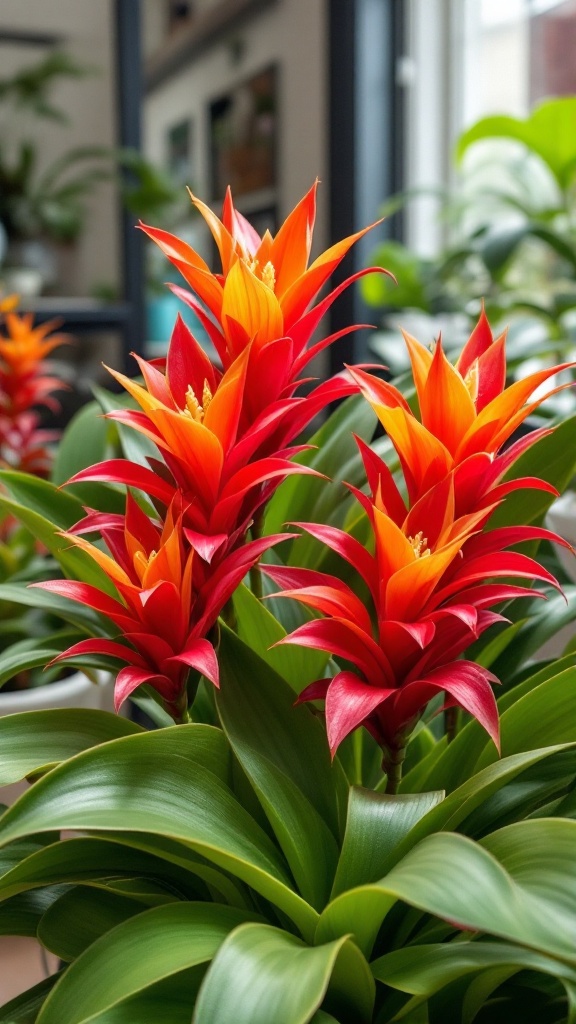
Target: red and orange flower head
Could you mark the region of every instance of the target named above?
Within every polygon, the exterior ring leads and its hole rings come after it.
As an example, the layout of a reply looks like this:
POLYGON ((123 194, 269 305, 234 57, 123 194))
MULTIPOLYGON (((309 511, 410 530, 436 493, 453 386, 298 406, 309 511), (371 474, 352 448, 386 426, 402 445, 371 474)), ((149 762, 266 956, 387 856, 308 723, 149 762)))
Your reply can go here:
POLYGON ((314 415, 317 407, 313 402, 311 413, 305 398, 274 404, 245 431, 241 432, 249 352, 245 348, 223 373, 214 367, 179 317, 172 337, 164 369, 138 358, 145 385, 114 371, 110 371, 141 407, 137 410, 118 410, 110 415, 153 440, 163 461, 156 460, 152 469, 121 459, 110 460, 80 472, 70 481, 103 480, 139 488, 165 507, 179 494, 188 538, 203 560, 218 562, 243 540, 258 511, 279 483, 290 474, 312 472, 290 461, 290 456, 301 449, 288 446, 308 415, 314 415))
MULTIPOLYGON (((532 432, 499 455, 500 450, 526 418, 550 395, 570 385, 571 380, 542 392, 542 385, 552 377, 574 364, 561 364, 534 373, 506 387, 505 333, 494 339, 486 315, 483 311, 455 366, 447 359, 440 340, 429 350, 408 334, 403 334, 410 357, 420 412, 418 419, 396 387, 361 370, 351 368, 350 373, 373 408, 395 447, 401 462, 411 504, 449 472, 456 470, 455 482, 456 504, 459 515, 504 496, 503 488, 493 490, 519 456, 544 435, 544 430, 532 432)), ((530 485, 553 491, 544 481, 530 481, 530 485)), ((517 480, 506 485, 507 491, 523 486, 523 481, 517 480)))
POLYGON ((187 712, 187 679, 191 667, 219 686, 218 665, 213 645, 207 636, 233 591, 264 550, 283 537, 275 536, 250 543, 224 560, 215 571, 208 574, 187 539, 183 524, 181 499, 177 496, 170 506, 164 523, 151 520, 129 493, 125 515, 92 512, 72 531, 63 535, 92 558, 115 588, 117 597, 86 583, 69 580, 53 580, 33 585, 85 604, 105 616, 113 626, 110 637, 89 638, 76 643, 56 659, 93 654, 103 654, 124 663, 115 683, 115 710, 139 687, 146 684, 159 694, 168 713, 177 721, 185 720, 187 712), (108 553, 86 540, 83 534, 98 531, 106 543, 108 553))
POLYGON ((316 182, 286 219, 274 237, 267 230, 261 238, 246 219, 235 209, 230 191, 226 193, 221 221, 203 202, 192 195, 192 201, 207 223, 217 246, 221 262, 221 273, 212 273, 204 260, 187 244, 167 232, 144 225, 143 230, 155 241, 193 290, 193 294, 176 287, 172 289, 195 310, 212 340, 224 368, 228 368, 249 345, 250 351, 245 404, 251 420, 273 401, 293 393, 301 373, 311 358, 343 333, 357 329, 354 325, 307 348, 310 338, 337 295, 356 279, 369 272, 387 273, 380 268, 365 269, 352 276, 311 309, 312 302, 354 243, 371 228, 366 228, 331 246, 309 265, 316 211, 316 182))
POLYGON ((51 334, 56 324, 51 322, 34 327, 32 314, 19 315, 11 311, 12 296, 3 319, 4 334, 0 335, 0 458, 6 465, 43 476, 50 466, 51 458, 48 443, 55 439, 56 434, 39 428, 38 406, 45 406, 56 412, 60 407, 53 394, 55 390, 62 390, 65 386, 59 378, 48 373, 45 361, 50 352, 68 340, 63 334, 51 334))
POLYGON ((404 749, 410 734, 430 699, 443 692, 446 706, 457 705, 477 718, 497 746, 499 734, 497 710, 491 683, 497 681, 484 667, 460 657, 469 645, 501 617, 489 608, 508 599, 536 593, 528 588, 497 581, 504 578, 536 580, 557 586, 553 577, 534 560, 518 552, 506 552, 506 547, 526 540, 545 539, 566 543, 548 531, 534 527, 505 528, 481 532, 494 509, 494 505, 457 517, 455 505, 455 471, 448 473, 408 510, 385 464, 360 442, 372 495, 355 491, 371 523, 373 553, 343 531, 323 524, 294 523, 327 545, 355 567, 369 593, 373 610, 369 612, 352 589, 335 577, 315 571, 266 565, 262 570, 285 589, 276 595, 297 600, 325 616, 305 623, 282 641, 328 651, 354 666, 306 687, 299 700, 325 699, 328 739, 332 754, 351 731, 365 725, 385 751, 385 761, 404 749))

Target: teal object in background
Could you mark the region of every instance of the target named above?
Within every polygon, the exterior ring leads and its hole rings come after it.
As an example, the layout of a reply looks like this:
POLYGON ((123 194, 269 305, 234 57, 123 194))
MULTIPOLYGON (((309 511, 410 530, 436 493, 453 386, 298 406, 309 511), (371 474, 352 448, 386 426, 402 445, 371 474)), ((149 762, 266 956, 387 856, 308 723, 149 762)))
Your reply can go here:
POLYGON ((173 330, 178 314, 180 315, 204 349, 212 356, 213 348, 206 332, 195 313, 168 290, 165 294, 151 296, 146 301, 146 342, 148 350, 157 355, 165 350, 173 330))

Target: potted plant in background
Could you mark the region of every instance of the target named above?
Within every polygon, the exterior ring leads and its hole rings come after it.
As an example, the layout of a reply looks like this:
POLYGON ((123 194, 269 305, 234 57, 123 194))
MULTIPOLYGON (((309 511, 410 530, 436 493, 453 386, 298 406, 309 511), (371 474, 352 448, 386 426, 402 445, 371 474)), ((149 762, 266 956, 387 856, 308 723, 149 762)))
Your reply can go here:
POLYGON ((181 195, 168 175, 143 158, 135 149, 101 146, 78 146, 63 152, 48 166, 42 166, 41 155, 32 127, 28 137, 20 137, 22 114, 65 124, 68 120, 64 110, 51 99, 54 86, 64 78, 80 78, 92 73, 95 69, 80 65, 64 52, 56 52, 0 82, 0 104, 4 105, 7 120, 0 152, 0 218, 5 244, 1 272, 5 287, 30 297, 58 286, 59 256, 79 238, 84 228, 87 201, 99 181, 117 179, 123 204, 138 216, 166 216, 170 208, 181 209, 181 195), (10 142, 11 124, 17 127, 18 140, 10 142))
POLYGON ((563 542, 539 524, 547 506, 574 471, 573 419, 504 445, 533 408, 557 388, 555 365, 505 387, 505 342, 482 316, 454 364, 437 341, 432 350, 407 336, 418 412, 395 385, 355 367, 301 395, 298 386, 308 361, 335 338, 309 341, 343 284, 312 306, 316 295, 361 232, 334 245, 308 265, 317 191, 312 187, 274 237, 258 237, 227 196, 221 222, 197 199, 218 246, 223 271, 214 275, 190 247, 162 230, 145 228, 188 282, 181 293, 199 316, 221 359, 216 367, 178 320, 164 361, 139 361, 143 383, 113 373, 138 406, 112 408, 125 453, 74 474, 72 485, 124 488, 121 512, 92 507, 71 524, 67 493, 22 475, 2 475, 13 503, 63 562, 66 576, 33 589, 95 615, 99 630, 60 653, 59 659, 117 665, 116 705, 130 697, 146 706, 160 727, 150 731, 105 712, 64 710, 15 715, 0 722, 0 781, 28 778, 33 785, 1 818, 0 928, 6 933, 33 934, 65 964, 59 972, 0 1010, 0 1020, 45 1024, 162 1020, 164 1024, 333 1024, 431 1021, 571 1020, 575 975, 576 892, 574 887, 576 743, 575 654, 534 666, 530 656, 570 616, 551 571, 534 558, 535 548, 563 542), (335 398, 346 399, 308 442, 297 440, 315 415, 335 398), (372 441, 377 418, 387 433, 372 441))
MULTIPOLYGON (((3 516, 0 527, 2 638, 0 715, 36 708, 66 706, 101 706, 105 698, 89 676, 81 672, 44 671, 49 650, 57 650, 63 636, 71 635, 52 602, 38 602, 26 586, 32 581, 48 578, 58 570, 58 564, 38 538, 14 516, 9 495, 3 488, 0 499, 3 516)), ((50 475, 59 431, 42 423, 43 410, 54 416, 59 410, 57 394, 68 386, 48 356, 70 338, 54 331, 56 321, 34 326, 32 313, 23 314, 7 309, 4 314, 0 337, 0 465, 11 475, 27 474, 39 483, 50 475)), ((9 306, 14 303, 9 299, 2 304, 9 306)))

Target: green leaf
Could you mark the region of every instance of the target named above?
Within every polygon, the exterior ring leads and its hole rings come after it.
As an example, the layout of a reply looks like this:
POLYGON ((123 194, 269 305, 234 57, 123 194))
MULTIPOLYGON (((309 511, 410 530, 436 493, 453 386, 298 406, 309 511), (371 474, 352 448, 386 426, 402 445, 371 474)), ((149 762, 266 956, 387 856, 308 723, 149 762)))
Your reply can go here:
POLYGON ((497 137, 519 141, 544 161, 563 190, 568 186, 573 176, 576 165, 576 100, 572 97, 564 97, 544 101, 539 104, 525 120, 508 116, 494 116, 483 118, 461 135, 457 147, 457 158, 461 159, 465 151, 474 143, 480 140, 497 137))
MULTIPOLYGON (((369 442, 374 432, 377 419, 370 406, 359 396, 353 396, 342 403, 309 441, 317 449, 297 455, 295 461, 313 468, 329 477, 327 482, 310 476, 291 476, 282 483, 267 506, 264 533, 273 533, 281 530, 286 522, 299 521, 332 522, 340 526, 347 507, 347 493, 342 484, 343 479, 354 484, 361 468, 361 459, 351 431, 369 442)), ((315 560, 325 549, 311 538, 303 538, 298 542, 296 564, 316 568, 315 560)))
MULTIPOLYGON (((378 883, 349 891, 336 899, 322 915, 318 931, 318 941, 325 941, 330 934, 352 931, 362 950, 370 947, 383 920, 395 901, 399 900, 448 922, 456 922, 459 929, 482 932, 552 956, 576 967, 576 916, 573 912, 575 882, 573 854, 576 837, 576 822, 565 822, 572 827, 572 845, 570 857, 544 856, 545 871, 549 873, 551 860, 556 864, 556 890, 544 893, 510 862, 508 871, 490 854, 476 843, 458 834, 440 833, 430 836, 415 847, 378 883)), ((552 837, 546 821, 538 821, 542 850, 552 837)))
MULTIPOLYGON (((24 849, 25 843, 11 844, 3 853, 10 853, 15 846, 17 854, 3 864, 0 879, 0 900, 30 889, 61 883, 82 884, 105 882, 114 879, 148 878, 168 887, 173 892, 193 898, 206 893, 204 887, 198 883, 188 869, 172 863, 166 858, 128 847, 107 837, 74 838, 44 846, 29 844, 29 849, 24 849)), ((195 859, 189 854, 189 863, 195 859)))
POLYGON ((205 964, 201 964, 171 976, 144 989, 101 1014, 91 1019, 90 1024, 147 1024, 190 1024, 195 999, 206 970, 205 964))
POLYGON ((0 600, 14 603, 25 607, 36 608, 56 614, 61 618, 93 635, 103 632, 100 627, 101 617, 91 609, 84 605, 37 588, 30 588, 28 584, 20 583, 5 583, 0 585, 0 600))
MULTIPOLYGON (((115 422, 115 427, 117 431, 124 457, 130 461, 140 465, 148 466, 148 457, 158 458, 158 450, 152 441, 134 429, 122 423, 115 422)), ((119 394, 110 392, 99 387, 94 387, 93 392, 104 413, 116 412, 119 408, 137 408, 136 404, 130 395, 123 393, 119 394)))
POLYGON ((36 935, 39 922, 44 914, 63 892, 63 888, 53 888, 48 890, 44 889, 18 894, 7 900, 0 905, 0 935, 27 936, 32 937, 36 935))
POLYGON ((217 704, 222 723, 236 756, 249 779, 272 826, 304 898, 317 908, 323 906, 328 896, 339 852, 334 837, 340 833, 336 784, 342 796, 347 786, 337 762, 331 765, 324 730, 306 706, 294 707, 294 694, 287 684, 268 667, 230 631, 224 630, 219 651, 222 686, 217 695, 217 704))
POLYGON ((222 779, 222 744, 226 742, 220 730, 201 725, 186 725, 125 737, 84 752, 57 767, 33 786, 0 818, 0 845, 29 834, 54 829, 92 829, 121 833, 154 834, 183 842, 215 864, 246 882, 290 916, 305 935, 309 935, 315 926, 318 914, 290 888, 290 880, 282 858, 273 843, 239 803, 222 779))
MULTIPOLYGON (((537 746, 567 743, 574 737, 576 728, 576 709, 573 697, 573 688, 576 683, 576 668, 572 667, 547 679, 515 701, 501 716, 501 749, 504 757, 524 751, 528 751, 537 746)), ((496 752, 492 753, 487 743, 474 766, 477 772, 496 759, 496 752)))
POLYGON ((37 1024, 83 1024, 157 981, 212 958, 228 932, 247 919, 248 915, 237 909, 214 904, 192 903, 177 903, 154 908, 126 921, 105 934, 86 950, 68 969, 51 992, 38 1017, 37 1024))
POLYGON ((439 944, 415 945, 386 954, 371 963, 371 968, 375 978, 390 987, 423 998, 429 998, 446 986, 464 977, 490 971, 495 967, 507 970, 507 974, 522 970, 530 970, 549 974, 554 977, 576 982, 576 972, 567 965, 520 946, 501 942, 459 941, 439 944))
POLYGON ((415 823, 443 799, 444 794, 440 792, 394 795, 378 793, 358 787, 352 787, 350 791, 346 830, 331 898, 353 887, 378 880, 386 872, 392 853, 399 843, 410 831, 415 823))
POLYGON ((385 242, 369 255, 370 265, 384 267, 394 275, 396 281, 380 273, 368 275, 361 279, 360 288, 364 300, 369 306, 419 309, 430 313, 430 302, 426 294, 423 261, 409 249, 397 241, 390 240, 385 242))
MULTIPOLYGON (((576 430, 576 414, 565 419, 549 434, 541 439, 518 459, 511 470, 505 476, 504 480, 515 479, 526 476, 538 477, 549 482, 561 493, 567 488, 576 470, 576 451, 573 442, 576 430)), ((509 495, 500 507, 495 510, 490 520, 490 529, 508 525, 526 524, 540 521, 554 499, 553 495, 538 490, 520 490, 509 495)))
MULTIPOLYGON (((107 891, 106 887, 96 888, 77 886, 68 890, 50 904, 42 915, 37 928, 38 939, 44 946, 62 960, 71 961, 75 959, 95 941, 118 924, 148 909, 146 904, 141 901, 107 891)), ((164 900, 166 903, 176 901, 174 897, 164 900)))
MULTIPOLYGON (((378 883, 378 888, 367 886, 346 891, 334 899, 325 909, 321 915, 316 934, 317 941, 326 941, 344 933, 351 933, 362 950, 366 952, 370 949, 383 919, 395 901, 393 892, 385 887, 395 871, 417 850, 424 848, 425 843, 444 834, 440 831, 458 828, 465 819, 491 796, 527 769, 550 757, 575 747, 574 743, 532 751, 510 757, 489 766, 435 806, 417 822, 393 851, 394 866, 386 877, 378 883)), ((452 920, 466 920, 457 913, 443 915, 452 920)), ((449 870, 447 877, 452 877, 452 863, 449 870)), ((415 905, 411 899, 407 899, 408 904, 415 905)))
POLYGON ((273 647, 287 632, 261 601, 245 585, 240 585, 232 596, 238 627, 237 632, 241 640, 290 684, 295 693, 299 693, 311 682, 323 677, 330 657, 328 653, 294 645, 284 645, 280 648, 273 647))
POLYGON ((0 492, 0 508, 24 524, 36 538, 42 542, 60 564, 65 574, 92 584, 109 593, 114 595, 114 589, 108 578, 91 557, 60 536, 60 531, 68 529, 84 517, 85 513, 79 500, 60 490, 47 481, 15 471, 0 470, 0 482, 12 497, 0 492))
MULTIPOLYGON (((100 406, 95 400, 83 406, 74 416, 67 426, 59 441, 51 474, 51 481, 58 486, 65 484, 76 473, 109 457, 110 435, 114 429, 110 422, 105 420, 100 406)), ((65 492, 78 498, 84 505, 104 511, 123 513, 125 505, 125 498, 122 490, 99 483, 74 484, 65 492)))
POLYGON ((192 1024, 272 1024, 305 1024, 319 1007, 327 991, 333 972, 337 975, 337 964, 347 945, 349 961, 344 967, 348 987, 339 993, 343 999, 341 1007, 347 1018, 353 1009, 357 1023, 370 1021, 374 995, 373 984, 366 964, 345 938, 319 946, 307 946, 294 936, 266 925, 245 924, 231 933, 222 945, 207 974, 199 994, 192 1024), (356 971, 355 977, 350 971, 352 957, 356 971))
POLYGON ((20 672, 39 667, 44 667, 56 657, 62 651, 63 647, 67 646, 77 638, 75 634, 65 634, 62 645, 56 642, 57 637, 43 636, 36 638, 28 638, 17 642, 6 647, 2 654, 0 674, 0 688, 20 672))
POLYGON ((7 785, 21 780, 34 773, 42 772, 84 750, 117 738, 143 732, 142 728, 129 720, 104 711, 89 709, 55 709, 25 712, 0 718, 0 785, 7 785))
MULTIPOLYGON (((420 786, 433 789, 442 788, 450 792, 467 781, 475 773, 478 760, 487 746, 487 738, 485 732, 475 719, 469 721, 450 744, 441 746, 436 757, 429 757, 428 770, 416 779, 416 772, 412 773, 415 783, 420 786)), ((554 677, 575 667, 576 656, 568 656, 539 670, 497 700, 500 718, 516 703, 554 677)), ((408 776, 404 781, 406 785, 411 785, 411 780, 408 776)), ((510 726, 506 723, 506 731, 510 726)))

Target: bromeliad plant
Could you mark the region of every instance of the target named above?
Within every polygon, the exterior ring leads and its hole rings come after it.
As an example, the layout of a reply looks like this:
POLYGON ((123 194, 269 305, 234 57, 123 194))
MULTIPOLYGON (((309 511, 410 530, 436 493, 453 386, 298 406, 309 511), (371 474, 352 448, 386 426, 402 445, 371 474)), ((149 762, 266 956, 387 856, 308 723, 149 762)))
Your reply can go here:
POLYGON ((302 395, 299 385, 309 359, 334 339, 310 340, 340 288, 310 305, 361 231, 309 263, 315 204, 314 186, 275 236, 257 236, 227 196, 221 221, 196 199, 219 248, 223 271, 214 275, 193 250, 168 233, 145 227, 193 289, 176 291, 200 316, 222 363, 214 366, 179 320, 163 361, 138 360, 143 383, 113 373, 131 397, 128 405, 103 403, 124 444, 124 455, 75 472, 68 490, 5 471, 12 504, 58 557, 67 579, 41 583, 27 592, 27 601, 53 602, 77 632, 55 657, 117 669, 116 706, 131 698, 160 728, 150 728, 99 711, 37 712, 0 721, 0 782, 29 778, 32 787, 1 818, 0 932, 36 935, 64 964, 56 974, 0 1010, 0 1020, 57 1024, 161 1021, 165 1024, 357 1024, 576 1020, 576 919, 574 790, 576 779, 576 655, 536 659, 541 645, 574 616, 574 587, 559 593, 552 546, 563 541, 539 525, 547 506, 575 470, 574 420, 514 438, 529 412, 564 383, 545 384, 566 366, 554 367, 506 387, 505 338, 494 339, 484 314, 453 366, 438 340, 430 350, 406 336, 416 394, 403 395, 393 382, 355 367, 302 395), (301 436, 318 412, 334 399, 346 399, 307 443, 301 436), (385 436, 371 440, 378 418, 385 436))

